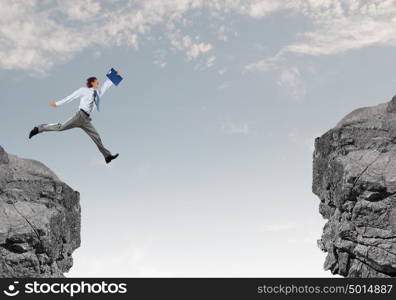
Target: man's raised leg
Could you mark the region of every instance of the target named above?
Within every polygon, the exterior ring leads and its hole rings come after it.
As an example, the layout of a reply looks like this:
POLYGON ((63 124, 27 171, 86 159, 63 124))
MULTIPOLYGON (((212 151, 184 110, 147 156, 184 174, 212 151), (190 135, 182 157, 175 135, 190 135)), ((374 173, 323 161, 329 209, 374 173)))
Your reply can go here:
POLYGON ((73 128, 78 127, 81 125, 80 114, 78 111, 76 114, 63 123, 42 124, 41 123, 38 127, 39 132, 50 131, 61 131, 73 128))
POLYGON ((78 127, 81 125, 80 115, 78 111, 76 114, 63 123, 62 123, 40 124, 32 129, 29 135, 29 139, 30 138, 39 133, 46 131, 61 131, 73 128, 78 127))

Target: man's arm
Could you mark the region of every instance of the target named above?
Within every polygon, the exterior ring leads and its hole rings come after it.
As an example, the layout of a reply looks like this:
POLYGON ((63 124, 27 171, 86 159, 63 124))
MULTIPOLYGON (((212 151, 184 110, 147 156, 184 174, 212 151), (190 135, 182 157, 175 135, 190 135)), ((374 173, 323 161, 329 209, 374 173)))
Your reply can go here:
POLYGON ((80 96, 81 96, 81 88, 78 89, 73 92, 73 93, 66 97, 61 100, 60 100, 56 102, 50 102, 50 105, 54 107, 59 106, 72 101, 73 100, 74 100, 80 96))
POLYGON ((103 94, 104 94, 109 87, 113 85, 112 81, 107 78, 105 82, 101 85, 97 92, 100 98, 103 94))

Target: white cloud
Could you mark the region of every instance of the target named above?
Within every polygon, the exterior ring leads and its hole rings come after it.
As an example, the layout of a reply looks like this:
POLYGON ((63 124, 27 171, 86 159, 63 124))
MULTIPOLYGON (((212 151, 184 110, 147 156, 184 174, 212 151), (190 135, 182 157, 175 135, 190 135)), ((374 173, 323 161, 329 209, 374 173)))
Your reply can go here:
POLYGON ((392 27, 396 26, 396 19, 380 21, 368 16, 364 17, 361 16, 356 19, 340 18, 332 25, 314 32, 304 33, 305 41, 290 45, 286 49, 290 52, 312 55, 331 55, 345 52, 351 50, 376 45, 396 45, 396 29, 392 27))
POLYGON ((227 41, 230 39, 230 36, 238 36, 238 32, 234 31, 233 31, 231 26, 222 24, 217 30, 217 38, 218 40, 226 42, 227 41))
POLYGON ((165 50, 159 49, 160 50, 155 50, 153 53, 153 64, 157 65, 161 68, 165 68, 167 65, 167 63, 165 59, 167 54, 165 50))
POLYGON ((245 66, 245 72, 263 71, 267 71, 279 68, 281 64, 284 60, 283 52, 279 52, 279 53, 272 57, 260 60, 260 61, 245 66))
POLYGON ((316 30, 303 34, 305 40, 296 43, 287 47, 288 51, 313 55, 325 55, 341 53, 353 49, 374 45, 396 45, 395 33, 396 1, 392 0, 376 0, 372 1, 358 0, 339 0, 330 2, 331 6, 328 1, 319 1, 319 5, 310 7, 312 8, 305 14, 314 21, 316 30))
POLYGON ((295 98, 300 98, 305 96, 306 92, 305 84, 301 76, 299 69, 296 67, 291 67, 293 68, 286 69, 281 71, 278 82, 277 83, 280 87, 286 90, 289 94, 295 98))
MULTIPOLYGON (((113 2, 94 0, 57 1, 21 0, 0 0, 0 69, 21 69, 43 74, 56 64, 66 62, 85 49, 92 47, 102 48, 114 45, 138 49, 142 39, 152 40, 153 36, 158 35, 165 37, 173 50, 184 52, 188 61, 203 59, 200 65, 208 67, 213 65, 215 56, 213 43, 196 38, 191 27, 203 12, 209 17, 223 20, 228 15, 237 14, 256 19, 263 18, 275 12, 284 11, 303 16, 310 20, 313 26, 311 31, 299 33, 291 44, 284 46, 275 57, 251 64, 245 69, 253 71, 273 69, 276 64, 281 63, 284 56, 291 53, 311 55, 332 55, 359 48, 380 45, 396 46, 396 0, 212 0, 165 0, 123 1, 113 2), (190 11, 196 11, 198 17, 190 18, 190 11)), ((226 25, 221 25, 214 33, 224 42, 233 29, 226 25)))
MULTIPOLYGON (((182 37, 179 50, 185 52, 188 60, 195 60, 211 51, 214 47, 210 43, 194 40, 188 35, 184 35, 178 27, 180 22, 183 26, 187 26, 189 22, 182 15, 194 7, 203 6, 202 1, 172 0, 162 1, 150 0, 139 3, 132 1, 126 1, 111 8, 100 3, 107 3, 93 0, 61 1, 52 2, 44 1, 24 1, 20 0, 12 1, 0 0, 2 7, 0 14, 0 69, 19 69, 31 71, 37 74, 43 74, 56 64, 66 62, 85 49, 91 47, 98 49, 112 45, 130 47, 134 49, 139 49, 139 41, 144 38, 150 39, 154 34, 152 30, 154 26, 169 24, 165 28, 171 37, 182 37)), ((211 66, 214 61, 213 55, 205 59, 207 65, 211 66)), ((170 40, 171 45, 174 40, 170 40)))
POLYGON ((288 1, 284 1, 283 5, 275 6, 279 10, 284 10, 289 9, 304 16, 312 21, 313 27, 312 31, 300 33, 297 37, 297 41, 284 47, 273 57, 264 59, 246 66, 246 70, 251 71, 267 71, 272 69, 288 55, 292 53, 316 56, 323 55, 333 55, 356 49, 372 46, 396 46, 396 0, 374 0, 370 1, 362 0, 296 0, 293 5, 288 1))
POLYGON ((59 1, 59 7, 61 11, 67 15, 70 19, 75 20, 85 20, 90 18, 96 15, 100 11, 101 5, 99 1, 93 0, 75 0, 71 1, 59 1))
POLYGON ((183 37, 183 47, 186 51, 186 55, 189 61, 190 60, 195 59, 199 56, 206 53, 211 50, 212 50, 213 46, 211 44, 207 43, 199 42, 201 43, 194 43, 191 37, 187 35, 183 37))
POLYGON ((242 134, 244 135, 249 134, 250 130, 248 124, 244 122, 237 123, 233 122, 222 123, 221 129, 224 134, 231 135, 238 134, 242 134))
MULTIPOLYGON (((201 42, 199 36, 195 36, 194 38, 189 35, 183 35, 181 29, 171 30, 168 34, 169 39, 173 50, 178 51, 183 51, 186 55, 186 60, 191 61, 195 60, 199 57, 209 53, 213 48, 213 44, 201 42)), ((209 57, 214 57, 213 55, 209 57)))
MULTIPOLYGON (((284 4, 282 1, 254 1, 251 5, 246 8, 245 12, 250 16, 254 18, 259 18, 264 16, 270 13, 281 9, 284 4)), ((283 2, 287 2, 289 1, 285 1, 283 2)))

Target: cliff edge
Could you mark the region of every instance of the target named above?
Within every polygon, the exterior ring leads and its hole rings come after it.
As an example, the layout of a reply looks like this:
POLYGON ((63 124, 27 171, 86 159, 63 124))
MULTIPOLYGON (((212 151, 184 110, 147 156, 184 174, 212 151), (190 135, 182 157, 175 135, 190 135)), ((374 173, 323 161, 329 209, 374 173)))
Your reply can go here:
POLYGON ((327 254, 324 265, 324 269, 346 277, 396 277, 396 95, 391 101, 372 107, 359 108, 346 116, 333 128, 320 137, 316 138, 313 159, 313 191, 320 199, 319 210, 323 217, 328 220, 323 229, 323 233, 317 245, 327 254))
POLYGON ((48 168, 38 161, 20 158, 14 155, 7 154, 0 145, 0 277, 64 277, 63 273, 69 271, 73 264, 72 254, 74 250, 80 246, 80 226, 81 222, 80 213, 79 193, 64 183, 48 168))

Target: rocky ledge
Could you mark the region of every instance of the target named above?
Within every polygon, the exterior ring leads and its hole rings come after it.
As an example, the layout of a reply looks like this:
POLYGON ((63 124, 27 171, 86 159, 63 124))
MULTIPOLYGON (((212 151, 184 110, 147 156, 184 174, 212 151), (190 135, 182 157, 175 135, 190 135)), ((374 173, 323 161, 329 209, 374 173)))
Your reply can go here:
POLYGON ((14 155, 7 154, 0 145, 0 277, 64 277, 63 273, 69 271, 73 264, 72 254, 74 250, 80 246, 80 212, 79 193, 64 183, 48 168, 38 161, 20 158, 14 155))
POLYGON ((391 101, 371 107, 359 108, 346 116, 333 128, 315 140, 315 150, 313 156, 313 191, 320 199, 319 210, 323 217, 328 220, 323 229, 323 234, 317 245, 328 254, 324 264, 324 269, 346 277, 396 277, 396 95, 391 101))

